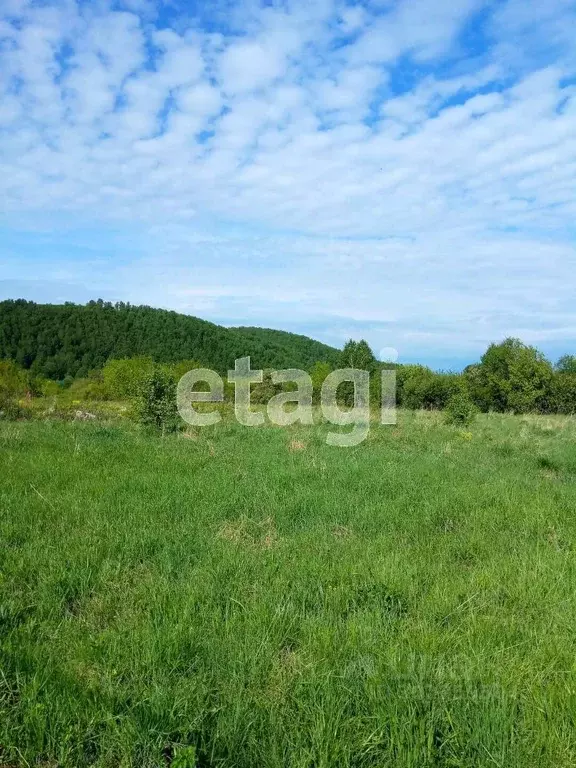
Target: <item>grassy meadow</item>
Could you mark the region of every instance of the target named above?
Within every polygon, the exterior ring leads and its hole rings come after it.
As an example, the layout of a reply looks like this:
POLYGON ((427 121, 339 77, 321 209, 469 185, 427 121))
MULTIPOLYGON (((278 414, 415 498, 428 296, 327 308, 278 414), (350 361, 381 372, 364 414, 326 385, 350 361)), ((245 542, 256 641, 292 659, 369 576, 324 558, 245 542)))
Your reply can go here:
POLYGON ((58 767, 289 768, 563 767, 576 765, 576 418, 483 415, 467 430, 446 426, 440 413, 400 412, 398 426, 374 426, 367 441, 355 448, 338 449, 323 442, 330 425, 246 428, 230 420, 214 427, 160 439, 126 422, 42 420, 0 424, 0 765, 58 767))

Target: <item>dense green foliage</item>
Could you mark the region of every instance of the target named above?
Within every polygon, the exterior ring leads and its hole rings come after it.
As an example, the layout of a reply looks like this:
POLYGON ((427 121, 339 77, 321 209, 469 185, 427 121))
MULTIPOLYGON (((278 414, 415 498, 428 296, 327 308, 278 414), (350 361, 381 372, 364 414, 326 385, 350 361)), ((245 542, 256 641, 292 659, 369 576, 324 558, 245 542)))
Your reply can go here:
POLYGON ((154 369, 154 361, 148 357, 136 357, 124 359, 110 359, 103 368, 103 379, 110 396, 119 399, 129 399, 137 397, 146 378, 154 369))
POLYGON ((332 368, 328 363, 316 362, 310 370, 310 375, 312 380, 313 392, 313 397, 314 403, 318 404, 320 401, 320 396, 323 384, 328 375, 331 373, 332 368))
POLYGON ((27 378, 24 372, 12 360, 0 360, 0 418, 17 418, 20 414, 20 409, 18 403, 19 398, 25 393, 27 385, 27 378))
POLYGON ((338 365, 340 360, 340 352, 334 348, 305 336, 284 331, 253 327, 236 327, 227 329, 245 344, 254 345, 263 345, 267 348, 273 348, 277 355, 283 354, 283 359, 289 362, 280 362, 280 357, 273 363, 268 361, 261 367, 271 367, 286 368, 295 367, 307 370, 317 361, 323 361, 334 366, 338 365), (299 360, 298 366, 293 362, 299 360))
POLYGON ((16 399, 26 393, 27 379, 23 370, 12 360, 0 360, 0 401, 12 399, 16 399))
POLYGON ((335 349, 303 336, 261 329, 229 329, 189 316, 170 311, 119 303, 114 305, 100 301, 91 302, 85 306, 71 304, 57 305, 43 305, 21 300, 0 302, 0 358, 11 358, 24 368, 49 379, 63 380, 66 376, 84 377, 93 369, 102 368, 109 358, 149 357, 158 362, 173 362, 193 358, 218 371, 226 372, 238 357, 251 356, 253 367, 308 368, 317 360, 336 362, 339 353, 335 349))
POLYGON ((539 411, 543 412, 552 409, 551 399, 553 375, 553 367, 537 349, 523 344, 519 339, 508 338, 502 344, 491 344, 477 366, 469 366, 466 372, 472 395, 483 410, 509 411, 520 413, 539 411))
POLYGON ((561 373, 576 374, 576 355, 563 355, 558 361, 555 367, 557 371, 561 373))
POLYGON ((477 409, 476 407, 466 392, 462 391, 452 395, 446 404, 445 415, 446 423, 455 425, 468 426, 473 422, 477 414, 477 409))
POLYGON ((137 395, 138 402, 137 415, 141 425, 152 427, 163 434, 176 431, 180 419, 176 407, 176 384, 175 379, 171 372, 160 366, 154 366, 152 370, 147 373, 140 384, 137 395))
POLYGON ((468 366, 462 374, 435 372, 425 366, 415 365, 397 366, 397 401, 400 406, 412 409, 444 409, 451 400, 460 396, 459 403, 468 398, 480 411, 524 413, 576 413, 576 374, 572 371, 571 356, 563 356, 555 369, 541 352, 517 339, 509 338, 498 344, 491 344, 478 364, 468 366))
POLYGON ((247 429, 230 422, 161 441, 128 424, 33 422, 0 424, 0 745, 0 765, 70 768, 158 768, 171 765, 186 768, 224 768, 569 768, 576 764, 575 697, 576 617, 576 498, 575 421, 566 417, 481 415, 468 433, 446 425, 440 413, 400 412, 397 427, 373 427, 367 442, 351 450, 324 445, 325 426, 247 429))
POLYGON ((555 375, 552 383, 551 410, 554 412, 569 414, 576 413, 576 373, 562 373, 555 375))
POLYGON ((355 341, 351 339, 345 343, 339 362, 339 365, 344 368, 354 368, 371 372, 375 369, 377 361, 371 349, 365 340, 355 341))
MULTIPOLYGON (((225 328, 191 317, 163 310, 91 301, 88 305, 40 305, 20 300, 0 302, 0 358, 9 358, 24 369, 19 375, 29 394, 55 396, 59 390, 50 380, 57 380, 61 386, 73 389, 80 400, 135 400, 144 379, 159 363, 176 381, 189 369, 199 367, 213 368, 225 376, 237 357, 250 356, 253 369, 264 368, 264 382, 253 386, 253 402, 263 404, 281 389, 270 380, 273 369, 297 368, 309 370, 314 386, 314 402, 318 402, 323 380, 335 368, 359 368, 370 372, 370 400, 376 407, 381 401, 381 370, 387 368, 396 370, 396 393, 398 406, 412 409, 444 409, 452 398, 462 395, 482 411, 525 413, 576 413, 576 356, 563 355, 554 367, 537 349, 512 338, 490 345, 478 364, 468 366, 462 374, 434 371, 424 365, 400 365, 378 362, 366 341, 349 340, 341 352, 304 336, 269 329, 249 328, 225 328)), ((354 389, 351 383, 343 383, 338 390, 341 403, 352 405, 354 389)), ((2 378, 14 375, 0 368, 0 399, 2 395, 2 378)), ((226 400, 233 397, 234 387, 225 385, 226 400)))
POLYGON ((461 376, 449 373, 437 373, 424 366, 418 365, 407 365, 399 368, 397 372, 398 390, 398 399, 402 406, 412 409, 443 409, 451 397, 461 391, 465 385, 461 376))

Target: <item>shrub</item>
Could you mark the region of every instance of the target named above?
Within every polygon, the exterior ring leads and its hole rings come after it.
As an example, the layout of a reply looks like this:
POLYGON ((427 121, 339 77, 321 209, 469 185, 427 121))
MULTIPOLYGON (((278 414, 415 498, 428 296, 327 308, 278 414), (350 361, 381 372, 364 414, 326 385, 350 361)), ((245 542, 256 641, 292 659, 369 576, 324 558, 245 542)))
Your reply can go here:
POLYGON ((268 370, 264 370, 263 379, 262 383, 254 384, 251 387, 251 402, 255 404, 267 404, 271 398, 281 391, 281 386, 274 385, 271 377, 272 371, 268 370))
POLYGON ((435 372, 428 368, 420 365, 408 365, 400 367, 397 371, 398 393, 398 401, 401 406, 412 410, 421 409, 444 409, 451 398, 461 392, 464 386, 463 378, 458 374, 439 372, 435 372))
POLYGON ((490 345, 478 364, 467 368, 465 372, 473 399, 482 410, 511 411, 516 413, 541 412, 549 411, 553 376, 552 366, 538 350, 524 344, 519 339, 509 338, 502 343, 490 345))
POLYGON ((23 411, 17 400, 0 395, 0 419, 15 420, 21 418, 23 415, 23 411))
POLYGON ((98 401, 104 401, 110 399, 110 395, 109 390, 104 381, 94 375, 89 378, 81 378, 74 381, 69 390, 71 395, 81 401, 85 400, 98 401))
POLYGON ((446 406, 445 413, 445 417, 446 423, 461 426, 469 426, 474 420, 477 413, 477 409, 475 405, 465 393, 458 393, 450 397, 446 406))
POLYGON ((44 397, 54 397, 61 393, 62 387, 55 381, 41 377, 37 377, 34 381, 34 387, 33 387, 35 394, 44 397))
POLYGON ((144 379, 141 386, 136 409, 139 422, 145 426, 149 426, 161 432, 163 436, 167 432, 176 432, 179 420, 176 402, 176 382, 172 374, 163 367, 157 366, 144 379))
POLYGON ((558 413, 568 414, 572 414, 576 413, 576 373, 570 372, 563 372, 559 373, 555 373, 552 386, 551 410, 558 413))
POLYGON ((10 360, 2 360, 0 363, 0 417, 10 419, 15 419, 21 417, 21 409, 18 402, 19 398, 24 395, 27 390, 27 377, 20 367, 10 360))
POLYGON ((177 382, 184 375, 191 370, 196 369, 205 368, 210 366, 203 366, 199 361, 195 360, 185 360, 173 363, 168 366, 177 382))
POLYGON ((576 356, 566 354, 561 357, 556 364, 555 369, 557 372, 565 374, 576 374, 576 356))
POLYGON ((137 357, 126 359, 110 359, 103 368, 102 374, 106 389, 111 396, 120 400, 137 397, 146 379, 154 371, 154 364, 151 358, 143 357, 137 357))

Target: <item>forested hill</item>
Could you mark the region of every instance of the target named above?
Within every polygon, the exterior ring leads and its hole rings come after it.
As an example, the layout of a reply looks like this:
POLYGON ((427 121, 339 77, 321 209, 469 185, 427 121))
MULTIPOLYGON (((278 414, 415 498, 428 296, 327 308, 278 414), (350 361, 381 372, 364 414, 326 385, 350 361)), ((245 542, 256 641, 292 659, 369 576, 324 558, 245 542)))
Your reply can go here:
POLYGON ((193 359, 222 373, 232 366, 235 358, 250 355, 253 367, 272 368, 310 368, 317 360, 337 364, 339 354, 338 350, 306 337, 274 330, 249 328, 227 328, 190 316, 170 311, 121 303, 113 304, 97 300, 83 306, 67 303, 62 305, 38 304, 19 299, 0 302, 0 358, 10 358, 39 375, 54 379, 62 379, 67 376, 85 376, 90 370, 102 367, 108 359, 148 355, 158 362, 170 362, 193 359))
POLYGON ((285 359, 293 358, 302 360, 302 368, 310 368, 316 361, 329 362, 335 365, 340 365, 340 351, 306 336, 283 331, 257 327, 246 327, 242 326, 228 329, 244 343, 256 346, 263 344, 267 347, 272 347, 283 353, 285 359))

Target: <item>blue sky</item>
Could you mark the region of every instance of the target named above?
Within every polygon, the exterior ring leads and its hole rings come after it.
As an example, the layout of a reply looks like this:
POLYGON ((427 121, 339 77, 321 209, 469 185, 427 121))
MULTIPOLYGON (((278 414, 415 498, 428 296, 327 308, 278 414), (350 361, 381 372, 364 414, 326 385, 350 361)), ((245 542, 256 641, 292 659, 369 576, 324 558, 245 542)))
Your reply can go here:
POLYGON ((340 347, 348 337, 365 337, 376 351, 396 347, 401 361, 423 361, 438 367, 457 367, 478 358, 489 342, 514 334, 555 357, 576 350, 575 268, 576 264, 576 3, 565 0, 405 0, 245 2, 59 1, 0 0, 0 296, 58 302, 101 298, 166 307, 227 324, 252 324, 307 333, 340 347))

